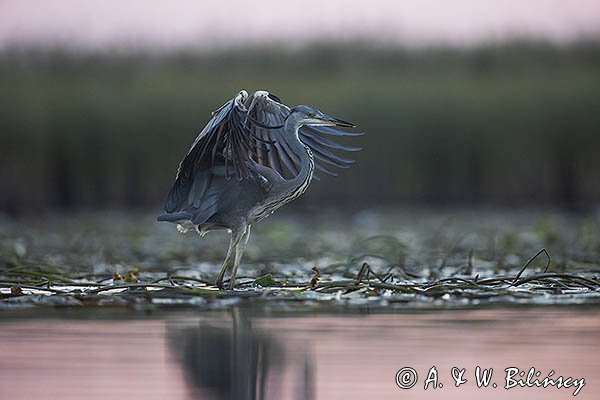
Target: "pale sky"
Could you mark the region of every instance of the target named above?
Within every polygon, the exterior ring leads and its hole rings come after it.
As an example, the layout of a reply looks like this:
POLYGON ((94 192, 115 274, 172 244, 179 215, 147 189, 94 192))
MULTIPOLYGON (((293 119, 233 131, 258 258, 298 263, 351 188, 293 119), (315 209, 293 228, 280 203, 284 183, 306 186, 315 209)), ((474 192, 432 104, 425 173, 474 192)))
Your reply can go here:
POLYGON ((0 0, 0 48, 18 44, 36 45, 57 44, 89 49, 112 47, 140 47, 166 49, 175 47, 220 48, 238 45, 275 43, 293 46, 314 41, 341 41, 358 39, 397 43, 410 46, 445 44, 468 45, 491 41, 501 41, 517 37, 543 39, 560 43, 567 43, 578 38, 600 38, 600 0, 369 0, 358 2, 347 0, 310 0, 296 1, 274 0, 259 1, 229 0, 172 0, 168 1, 138 0, 0 0))

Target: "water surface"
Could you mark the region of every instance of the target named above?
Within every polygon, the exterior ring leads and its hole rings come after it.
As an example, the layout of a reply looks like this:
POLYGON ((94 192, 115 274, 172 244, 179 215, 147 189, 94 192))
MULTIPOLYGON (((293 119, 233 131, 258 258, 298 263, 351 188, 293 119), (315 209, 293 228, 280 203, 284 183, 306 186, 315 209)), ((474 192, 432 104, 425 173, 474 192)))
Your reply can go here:
POLYGON ((528 308, 406 312, 390 314, 272 314, 245 309, 206 313, 180 312, 151 314, 143 317, 129 312, 103 313, 90 320, 88 314, 73 311, 41 315, 37 311, 34 318, 4 318, 0 324, 0 399, 104 399, 117 398, 138 399, 308 399, 420 398, 555 399, 571 399, 575 388, 505 388, 505 369, 512 366, 526 372, 533 366, 543 379, 552 370, 558 375, 586 380, 576 398, 591 399, 600 396, 598 347, 600 335, 600 321, 595 308, 561 308, 539 307, 528 308), (400 389, 395 382, 396 374, 402 367, 413 367, 418 375, 418 382, 410 389, 400 389), (476 366, 494 369, 492 380, 488 388, 478 388, 474 376, 476 366), (424 381, 434 365, 443 388, 424 390, 424 381), (466 383, 456 388, 451 373, 452 367, 465 368, 466 383))

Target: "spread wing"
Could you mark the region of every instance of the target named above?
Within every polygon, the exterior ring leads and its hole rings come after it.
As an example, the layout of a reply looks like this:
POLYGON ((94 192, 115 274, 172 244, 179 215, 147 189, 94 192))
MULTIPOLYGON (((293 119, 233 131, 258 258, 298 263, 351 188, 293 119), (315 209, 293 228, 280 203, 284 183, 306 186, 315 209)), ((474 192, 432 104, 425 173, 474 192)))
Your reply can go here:
MULTIPOLYGON (((293 140, 290 134, 284 131, 285 120, 290 111, 277 96, 261 91, 255 93, 249 101, 248 113, 254 123, 250 127, 255 142, 253 158, 256 162, 274 169, 283 176, 291 177, 297 174, 300 168, 300 158, 289 148, 288 140, 293 140)), ((361 150, 361 148, 342 145, 327 138, 326 135, 341 136, 359 136, 363 133, 352 133, 325 126, 302 126, 299 131, 299 139, 310 148, 315 158, 315 169, 330 175, 337 176, 336 172, 330 170, 330 167, 347 168, 355 161, 338 155, 331 150, 340 150, 353 152, 361 150)), ((319 179, 318 175, 314 176, 319 179)))
MULTIPOLYGON (((260 90, 249 97, 246 91, 242 91, 214 112, 212 118, 197 137, 179 167, 175 182, 167 198, 164 211, 173 212, 188 198, 191 187, 196 185, 196 176, 200 170, 211 170, 217 167, 224 172, 227 179, 245 179, 253 173, 250 166, 252 161, 271 168, 285 177, 295 176, 300 170, 300 158, 290 148, 289 141, 296 139, 285 131, 285 121, 291 110, 276 96, 260 90)), ((331 150, 359 151, 359 148, 341 145, 327 138, 328 135, 341 136, 356 136, 360 134, 341 131, 330 127, 313 127, 305 126, 299 129, 299 139, 312 150, 315 160, 315 168, 330 175, 337 175, 329 167, 348 168, 354 161, 335 154, 331 150)))

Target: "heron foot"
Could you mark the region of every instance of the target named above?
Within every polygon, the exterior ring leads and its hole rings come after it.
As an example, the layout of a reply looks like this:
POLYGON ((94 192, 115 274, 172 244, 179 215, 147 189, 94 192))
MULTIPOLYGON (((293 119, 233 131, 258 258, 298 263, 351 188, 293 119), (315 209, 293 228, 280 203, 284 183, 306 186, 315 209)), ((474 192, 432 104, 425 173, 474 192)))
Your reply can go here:
POLYGON ((224 290, 225 288, 223 281, 219 279, 218 278, 215 282, 215 284, 220 290, 224 290))
POLYGON ((234 290, 235 286, 235 279, 231 279, 229 283, 228 288, 230 290, 234 290))

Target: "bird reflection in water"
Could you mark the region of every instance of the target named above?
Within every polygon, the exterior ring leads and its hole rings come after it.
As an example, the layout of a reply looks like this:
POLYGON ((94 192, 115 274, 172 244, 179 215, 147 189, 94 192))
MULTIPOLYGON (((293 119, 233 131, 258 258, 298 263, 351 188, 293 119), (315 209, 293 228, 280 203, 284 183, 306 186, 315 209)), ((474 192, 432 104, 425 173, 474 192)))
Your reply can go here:
POLYGON ((314 398, 314 368, 308 350, 299 365, 289 365, 296 363, 285 359, 285 350, 280 341, 267 333, 253 329, 250 319, 244 315, 244 311, 235 308, 231 312, 232 318, 231 322, 219 320, 217 325, 201 321, 198 326, 171 326, 168 333, 169 346, 182 366, 186 380, 193 390, 195 398, 209 398, 239 400, 260 400, 290 398, 282 394, 291 390, 284 387, 285 368, 289 367, 298 375, 292 381, 296 383, 289 396, 298 400, 310 400, 314 398))

